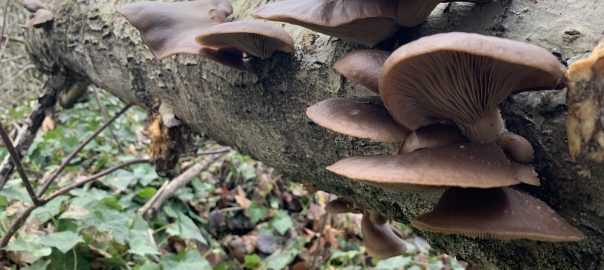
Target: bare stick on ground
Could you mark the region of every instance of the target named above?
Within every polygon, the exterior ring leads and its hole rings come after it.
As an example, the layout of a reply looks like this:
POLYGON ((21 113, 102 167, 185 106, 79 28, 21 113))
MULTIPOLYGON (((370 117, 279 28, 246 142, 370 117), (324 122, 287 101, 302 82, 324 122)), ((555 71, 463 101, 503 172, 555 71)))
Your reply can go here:
POLYGON ((87 145, 104 130, 108 127, 118 118, 129 109, 133 105, 129 104, 124 107, 102 126, 96 131, 90 135, 71 153, 66 157, 58 168, 45 179, 41 181, 42 185, 38 192, 38 196, 42 196, 51 185, 69 164, 76 155, 83 150, 83 148, 87 145))
POLYGON ((193 180, 195 176, 199 175, 202 171, 221 158, 230 151, 227 147, 219 150, 200 154, 208 156, 179 175, 168 183, 163 185, 150 200, 145 203, 142 207, 137 210, 138 214, 146 218, 151 218, 169 198, 179 189, 185 186, 193 180))
POLYGON ((1 121, 0 122, 0 136, 6 147, 12 160, 15 165, 23 183, 34 205, 39 205, 40 203, 32 186, 22 165, 19 155, 15 149, 10 138, 1 121))

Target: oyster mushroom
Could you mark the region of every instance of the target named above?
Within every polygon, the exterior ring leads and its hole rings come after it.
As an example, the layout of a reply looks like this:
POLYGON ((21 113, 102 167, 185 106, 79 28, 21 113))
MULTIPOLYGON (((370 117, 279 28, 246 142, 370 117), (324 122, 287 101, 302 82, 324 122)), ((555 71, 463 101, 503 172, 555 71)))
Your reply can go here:
POLYGON ((526 239, 539 241, 556 242, 579 241, 584 238, 583 233, 569 224, 545 203, 529 195, 511 188, 502 188, 485 190, 452 188, 444 192, 440 200, 431 212, 416 217, 411 223, 414 227, 428 231, 449 234, 458 234, 470 237, 505 239, 526 239))
POLYGON ((539 180, 532 166, 521 164, 509 159, 497 144, 483 144, 465 143, 424 149, 397 155, 358 156, 342 159, 326 169, 342 176, 366 183, 383 187, 395 188, 403 190, 415 190, 424 187, 458 187, 489 188, 502 187, 525 183, 533 185, 539 185, 539 180))
POLYGON ((361 210, 352 203, 347 200, 340 198, 328 203, 325 209, 328 213, 333 214, 347 213, 351 212, 356 213, 364 213, 361 222, 361 228, 364 245, 369 255, 378 259, 384 259, 402 254, 406 251, 406 245, 400 233, 389 223, 387 219, 377 212, 368 210, 361 210))
MULTIPOLYGON (((228 0, 198 0, 197 1, 166 3, 168 2, 152 2, 144 1, 127 4, 121 7, 119 11, 133 26, 139 30, 142 39, 155 57, 160 60, 179 53, 202 55, 220 59, 223 57, 218 52, 210 50, 201 50, 204 48, 196 42, 195 38, 202 33, 208 28, 213 25, 225 22, 227 17, 233 12, 232 7, 228 0)), ((224 57, 229 59, 229 54, 224 57)))
POLYGON ((269 58, 276 50, 292 53, 294 50, 294 42, 290 35, 282 29, 265 22, 257 21, 237 21, 214 25, 208 28, 201 34, 196 37, 196 41, 202 46, 219 51, 225 51, 234 52, 239 54, 242 52, 261 58, 269 58))
POLYGON ((346 54, 335 63, 333 67, 346 78, 352 81, 359 83, 375 93, 379 93, 379 76, 383 65, 387 58, 390 56, 391 52, 380 50, 358 50, 346 54))
POLYGON ((397 3, 391 0, 374 0, 370 1, 362 0, 331 1, 319 0, 285 0, 287 1, 269 3, 254 11, 253 16, 257 18, 285 22, 301 26, 325 34, 368 46, 372 46, 394 34, 399 26, 395 23, 397 3))
POLYGON ((466 33, 453 32, 425 37, 400 47, 388 58, 383 67, 379 83, 380 94, 386 107, 397 122, 414 130, 426 125, 448 121, 454 122, 471 142, 489 143, 497 141, 506 129, 498 109, 498 104, 511 94, 522 91, 558 88, 564 80, 565 69, 553 55, 544 49, 530 44, 498 38, 466 33))
POLYGON ((306 111, 307 116, 314 122, 321 126, 342 134, 357 137, 370 139, 376 141, 390 143, 400 143, 404 141, 409 131, 409 130, 395 122, 391 117, 383 105, 379 97, 373 97, 347 98, 334 98, 325 100, 309 107, 306 111))

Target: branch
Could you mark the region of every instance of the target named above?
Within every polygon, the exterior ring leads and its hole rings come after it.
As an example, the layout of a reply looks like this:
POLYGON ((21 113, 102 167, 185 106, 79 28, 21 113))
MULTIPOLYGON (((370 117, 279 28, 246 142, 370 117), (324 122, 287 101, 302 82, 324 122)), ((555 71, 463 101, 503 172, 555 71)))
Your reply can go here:
POLYGON ((64 170, 69 164, 75 156, 83 150, 83 148, 95 138, 104 130, 108 127, 118 118, 130 108, 133 104, 128 104, 96 131, 87 137, 68 157, 64 159, 59 168, 52 173, 50 175, 47 179, 41 181, 43 184, 42 188, 38 190, 38 196, 42 196, 56 179, 64 170))
POLYGON ((96 180, 119 169, 132 165, 136 164, 149 163, 148 159, 138 159, 126 162, 107 169, 78 181, 51 194, 48 197, 41 200, 39 205, 33 205, 28 208, 15 220, 11 226, 7 231, 0 241, 0 248, 4 248, 15 234, 25 222, 31 213, 37 208, 44 205, 59 196, 63 195, 76 188, 78 188, 88 183, 96 180))
MULTIPOLYGON (((36 136, 37 132, 41 126, 46 115, 46 111, 53 109, 56 102, 56 94, 67 86, 65 77, 60 73, 50 75, 48 79, 42 88, 42 93, 38 98, 37 103, 34 107, 25 121, 24 127, 20 129, 14 143, 15 148, 19 154, 20 154, 28 150, 36 136)), ((7 156, 0 164, 0 190, 1 190, 14 170, 14 165, 11 161, 10 157, 7 156)))
POLYGON ((194 177, 198 175, 213 163, 224 156, 227 152, 231 151, 227 148, 221 150, 199 154, 210 156, 194 165, 179 175, 168 183, 163 185, 150 200, 145 203, 142 207, 137 210, 137 213, 149 219, 176 191, 190 183, 194 177))
POLYGON ((15 165, 23 183, 34 205, 39 205, 40 203, 32 186, 22 165, 19 155, 14 147, 10 138, 1 121, 0 122, 0 136, 6 147, 12 160, 15 165))
POLYGON ((151 162, 147 159, 136 159, 138 160, 133 160, 123 163, 102 171, 93 175, 89 176, 70 185, 62 188, 50 194, 47 198, 43 198, 41 202, 46 203, 53 199, 57 197, 65 194, 72 190, 80 187, 88 183, 96 180, 99 178, 111 173, 115 171, 131 165, 138 164, 147 163, 151 162))

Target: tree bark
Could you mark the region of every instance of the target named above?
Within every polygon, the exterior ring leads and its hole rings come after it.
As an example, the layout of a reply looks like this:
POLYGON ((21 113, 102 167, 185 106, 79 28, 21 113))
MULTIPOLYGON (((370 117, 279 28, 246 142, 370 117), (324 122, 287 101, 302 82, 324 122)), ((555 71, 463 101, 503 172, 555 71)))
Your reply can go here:
MULTIPOLYGON (((339 135, 313 124, 305 115, 305 109, 316 102, 332 97, 370 95, 369 91, 344 79, 330 67, 345 53, 360 48, 360 46, 311 32, 299 27, 281 24, 296 40, 296 53, 292 56, 279 53, 266 61, 252 60, 253 72, 238 71, 195 56, 178 56, 162 61, 155 60, 140 39, 138 32, 116 13, 117 6, 105 0, 74 1, 70 0, 47 0, 55 15, 54 25, 46 29, 31 31, 28 35, 29 50, 33 59, 45 70, 57 64, 69 71, 70 75, 83 78, 127 101, 149 106, 157 99, 174 107, 174 113, 195 131, 249 154, 295 179, 303 179, 326 191, 351 198, 404 223, 431 208, 439 195, 403 194, 357 183, 328 173, 324 168, 342 158, 360 154, 394 153, 395 147, 339 135)), ((536 149, 535 165, 542 179, 541 187, 518 187, 544 200, 567 220, 586 234, 586 239, 580 243, 554 244, 529 241, 481 240, 416 231, 435 247, 468 262, 477 269, 596 269, 604 266, 604 166, 583 160, 571 162, 568 155, 564 122, 566 108, 564 91, 544 91, 516 95, 505 102, 502 108, 509 129, 528 138, 536 149)), ((600 0, 498 0, 484 5, 455 3, 447 12, 442 4, 422 26, 399 31, 396 37, 378 46, 383 49, 393 49, 407 41, 429 34, 451 31, 475 32, 529 42, 557 52, 564 59, 590 51, 602 33, 604 22, 604 6, 600 0)), ((233 4, 237 19, 248 17, 251 10, 265 2, 260 0, 236 0, 233 4)))

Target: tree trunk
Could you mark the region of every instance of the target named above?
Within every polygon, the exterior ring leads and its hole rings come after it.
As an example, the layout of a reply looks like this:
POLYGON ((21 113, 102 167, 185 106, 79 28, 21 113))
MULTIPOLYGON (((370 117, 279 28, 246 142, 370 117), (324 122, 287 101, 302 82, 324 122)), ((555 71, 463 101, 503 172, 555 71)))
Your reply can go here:
MULTIPOLYGON (((338 135, 314 124, 305 116, 305 109, 316 102, 332 97, 368 95, 369 91, 344 79, 330 67, 344 54, 361 46, 310 32, 300 27, 284 25, 296 42, 296 54, 292 56, 279 53, 265 61, 254 60, 252 72, 239 71, 195 56, 178 56, 162 61, 155 60, 142 42, 137 31, 118 15, 114 3, 104 0, 75 1, 71 0, 46 0, 55 13, 54 25, 45 29, 31 31, 28 35, 29 52, 41 68, 48 69, 56 63, 69 71, 71 76, 90 81, 127 101, 149 106, 156 100, 172 105, 175 114, 194 130, 250 155, 276 168, 293 179, 303 179, 326 191, 351 198, 404 223, 431 208, 438 196, 390 192, 382 189, 357 183, 328 173, 324 168, 342 158, 362 154, 393 153, 393 146, 338 135)), ((528 138, 536 149, 535 165, 542 179, 541 187, 520 187, 546 202, 568 221, 586 234, 586 239, 580 243, 554 244, 529 241, 481 240, 416 231, 435 247, 468 262, 478 269, 596 269, 604 266, 604 166, 581 160, 572 163, 568 155, 564 122, 566 112, 565 91, 545 91, 519 94, 507 100, 502 107, 508 128, 528 138)), ((564 59, 590 51, 602 33, 604 22, 604 6, 600 0, 496 0, 483 5, 455 3, 448 9, 442 4, 423 25, 416 28, 398 31, 397 37, 379 46, 390 50, 416 37, 440 32, 453 31, 475 32, 529 42, 557 52, 564 59)), ((251 11, 265 0, 237 0, 233 3, 237 19, 246 18, 251 11)))

